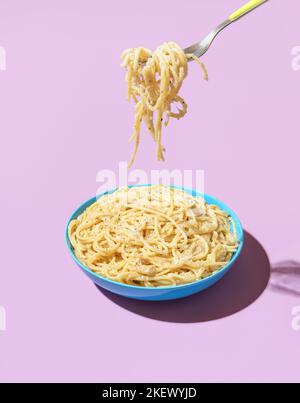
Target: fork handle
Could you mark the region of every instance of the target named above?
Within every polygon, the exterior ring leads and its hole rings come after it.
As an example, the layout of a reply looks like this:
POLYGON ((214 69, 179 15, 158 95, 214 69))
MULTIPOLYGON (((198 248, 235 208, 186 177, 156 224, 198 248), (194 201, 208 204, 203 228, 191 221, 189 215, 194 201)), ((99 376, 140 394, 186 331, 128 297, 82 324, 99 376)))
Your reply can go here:
POLYGON ((268 0, 251 0, 230 15, 228 19, 229 20, 232 22, 238 19, 252 10, 266 2, 268 0))

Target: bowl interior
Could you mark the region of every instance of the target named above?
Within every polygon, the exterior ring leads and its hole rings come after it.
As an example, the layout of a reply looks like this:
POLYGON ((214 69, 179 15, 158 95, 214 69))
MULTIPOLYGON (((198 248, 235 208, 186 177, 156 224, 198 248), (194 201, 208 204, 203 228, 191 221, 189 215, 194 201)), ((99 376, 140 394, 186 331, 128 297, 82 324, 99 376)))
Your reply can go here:
MULTIPOLYGON (((223 272, 227 271, 228 267, 231 266, 238 257, 243 247, 243 239, 244 239, 242 226, 236 214, 225 204, 214 197, 206 194, 202 194, 196 190, 177 186, 170 186, 170 187, 182 190, 195 197, 198 196, 202 196, 207 204, 213 204, 217 206, 222 210, 228 213, 234 223, 239 244, 238 248, 228 263, 221 269, 210 276, 191 283, 173 286, 149 287, 130 285, 114 281, 104 277, 94 272, 80 262, 75 255, 68 235, 68 227, 70 222, 78 217, 85 209, 98 200, 101 196, 115 192, 118 188, 107 191, 86 201, 78 208, 72 214, 67 223, 65 234, 65 238, 68 250, 72 258, 81 269, 93 276, 109 283, 120 285, 126 287, 138 289, 177 289, 180 287, 186 287, 191 286, 191 284, 202 282, 208 279, 212 279, 215 275, 219 275, 223 272)), ((139 185, 133 185, 127 187, 146 187, 153 186, 150 184, 143 184, 139 185)), ((232 232, 233 228, 231 228, 232 232)))

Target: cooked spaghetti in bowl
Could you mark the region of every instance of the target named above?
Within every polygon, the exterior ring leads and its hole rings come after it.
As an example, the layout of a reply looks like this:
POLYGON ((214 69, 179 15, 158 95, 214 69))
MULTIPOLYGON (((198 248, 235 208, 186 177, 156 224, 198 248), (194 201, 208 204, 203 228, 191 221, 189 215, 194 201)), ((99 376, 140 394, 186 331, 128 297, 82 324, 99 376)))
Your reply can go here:
POLYGON ((105 194, 98 199, 91 200, 74 214, 70 219, 67 230, 67 241, 72 256, 79 266, 89 271, 90 276, 95 281, 94 277, 103 279, 105 284, 112 283, 142 289, 178 288, 202 282, 206 284, 215 282, 214 277, 219 278, 224 271, 240 252, 242 244, 242 230, 236 215, 220 202, 214 203, 193 192, 162 186, 143 186, 141 187, 121 188, 113 192, 105 194))

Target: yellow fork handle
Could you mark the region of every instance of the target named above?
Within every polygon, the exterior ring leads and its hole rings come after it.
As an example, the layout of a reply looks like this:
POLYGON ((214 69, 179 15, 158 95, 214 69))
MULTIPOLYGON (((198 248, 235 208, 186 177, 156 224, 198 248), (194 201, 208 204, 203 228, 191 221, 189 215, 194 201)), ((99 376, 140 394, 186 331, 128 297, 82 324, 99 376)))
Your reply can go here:
POLYGON ((240 8, 231 14, 228 19, 233 22, 244 14, 250 11, 260 5, 267 1, 265 0, 251 0, 248 2, 240 8))

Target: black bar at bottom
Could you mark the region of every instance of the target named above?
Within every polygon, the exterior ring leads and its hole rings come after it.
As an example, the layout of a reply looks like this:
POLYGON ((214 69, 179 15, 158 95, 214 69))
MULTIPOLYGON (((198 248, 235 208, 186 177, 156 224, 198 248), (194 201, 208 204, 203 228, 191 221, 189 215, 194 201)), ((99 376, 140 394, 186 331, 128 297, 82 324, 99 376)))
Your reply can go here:
POLYGON ((30 402, 35 401, 41 402, 46 395, 48 401, 55 403, 61 399, 65 395, 70 402, 70 398, 75 401, 81 400, 85 403, 101 402, 118 400, 125 401, 138 401, 142 400, 149 401, 156 399, 163 400, 173 399, 178 400, 191 400, 196 401, 203 398, 203 390, 207 384, 183 383, 110 383, 25 383, 8 383, 4 384, 0 384, 0 396, 6 392, 11 400, 21 398, 24 402, 27 398, 30 402))

